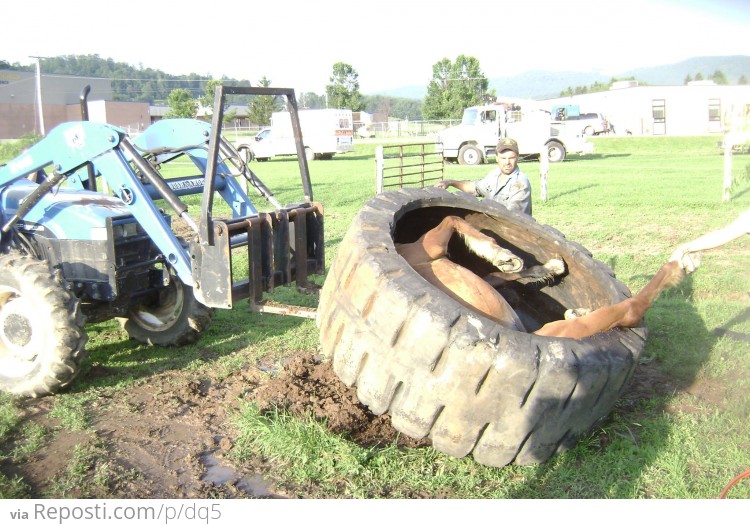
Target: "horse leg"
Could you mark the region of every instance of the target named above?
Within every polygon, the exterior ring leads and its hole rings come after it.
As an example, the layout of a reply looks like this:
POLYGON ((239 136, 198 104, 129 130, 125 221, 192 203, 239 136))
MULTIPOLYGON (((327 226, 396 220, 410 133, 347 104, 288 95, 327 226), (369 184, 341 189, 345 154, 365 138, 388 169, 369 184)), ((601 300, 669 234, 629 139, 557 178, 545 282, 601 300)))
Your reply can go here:
POLYGON ((421 237, 420 241, 428 255, 433 259, 447 256, 448 244, 454 233, 458 233, 465 243, 468 249, 480 257, 486 260, 504 272, 515 272, 523 269, 523 261, 513 253, 499 246, 494 239, 482 233, 462 218, 455 216, 446 216, 437 227, 433 228, 421 237))
POLYGON ((581 317, 555 321, 546 324, 533 333, 539 335, 579 339, 617 327, 630 327, 637 326, 641 321, 647 310, 664 289, 675 286, 682 280, 684 274, 676 261, 671 261, 662 266, 660 270, 642 290, 637 294, 616 304, 603 307, 581 317))
POLYGON ((549 284, 555 277, 562 275, 565 271, 566 267, 562 258, 556 257, 548 261, 542 265, 537 265, 515 272, 492 272, 483 278, 491 285, 496 288, 504 286, 509 282, 514 281, 524 285, 534 283, 545 282, 549 284))
POLYGON ((447 256, 449 242, 454 233, 458 232, 471 251, 491 262, 502 269, 522 268, 522 260, 507 250, 503 249, 491 238, 483 234, 464 220, 454 216, 446 216, 440 224, 426 233, 417 242, 396 245, 397 252, 427 281, 460 303, 495 320, 502 325, 515 330, 526 331, 522 323, 512 308, 500 294, 480 277, 468 269, 453 262, 447 256))

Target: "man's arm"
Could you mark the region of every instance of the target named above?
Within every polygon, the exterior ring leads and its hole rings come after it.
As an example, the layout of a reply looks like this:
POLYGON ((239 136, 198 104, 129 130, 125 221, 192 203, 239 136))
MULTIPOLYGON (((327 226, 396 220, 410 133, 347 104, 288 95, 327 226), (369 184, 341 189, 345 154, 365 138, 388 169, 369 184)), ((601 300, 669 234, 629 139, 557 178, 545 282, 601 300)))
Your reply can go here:
POLYGON ((697 261, 690 257, 691 253, 709 250, 726 244, 746 234, 750 233, 750 209, 741 214, 736 220, 723 228, 707 233, 700 237, 694 240, 684 244, 677 248, 670 259, 678 261, 681 267, 688 272, 694 271, 698 266, 697 261))
POLYGON ((476 185, 474 181, 464 180, 461 181, 457 180, 447 179, 438 182, 435 186, 443 189, 447 189, 449 187, 454 187, 461 191, 473 194, 474 196, 476 193, 476 185))

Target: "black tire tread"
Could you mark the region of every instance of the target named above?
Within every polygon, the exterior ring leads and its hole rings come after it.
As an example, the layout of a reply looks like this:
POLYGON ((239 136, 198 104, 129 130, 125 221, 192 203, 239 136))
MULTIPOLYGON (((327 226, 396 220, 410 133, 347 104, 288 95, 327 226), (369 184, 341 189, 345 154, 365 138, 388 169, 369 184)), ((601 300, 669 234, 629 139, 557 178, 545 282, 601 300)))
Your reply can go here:
POLYGON ((24 293, 30 293, 37 296, 40 307, 39 315, 49 319, 48 332, 56 335, 49 338, 50 344, 39 352, 37 359, 37 365, 31 373, 24 376, 16 376, 3 372, 0 376, 3 390, 18 396, 37 397, 53 394, 68 386, 76 378, 87 355, 85 347, 87 335, 84 330, 85 318, 80 309, 78 300, 63 288, 50 272, 46 263, 20 254, 11 253, 0 255, 0 273, 3 279, 16 279, 18 285, 24 293))

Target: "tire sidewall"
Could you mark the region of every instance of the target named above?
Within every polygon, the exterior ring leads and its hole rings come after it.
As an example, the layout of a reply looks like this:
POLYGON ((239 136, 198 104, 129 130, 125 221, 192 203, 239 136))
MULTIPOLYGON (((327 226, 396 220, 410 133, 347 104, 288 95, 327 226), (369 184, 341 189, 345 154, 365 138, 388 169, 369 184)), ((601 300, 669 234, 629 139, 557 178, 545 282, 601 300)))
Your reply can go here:
POLYGON ((481 151, 476 146, 472 145, 465 145, 460 149, 458 159, 459 163, 463 165, 473 166, 480 165, 483 161, 483 157, 481 151))

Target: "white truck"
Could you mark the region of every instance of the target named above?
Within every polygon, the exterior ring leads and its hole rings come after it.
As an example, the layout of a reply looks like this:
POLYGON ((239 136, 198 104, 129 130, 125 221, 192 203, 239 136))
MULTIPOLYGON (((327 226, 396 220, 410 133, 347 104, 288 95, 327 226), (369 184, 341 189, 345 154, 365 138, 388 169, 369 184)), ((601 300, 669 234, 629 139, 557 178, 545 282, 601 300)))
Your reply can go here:
MULTIPOLYGON (((335 153, 345 153, 353 150, 353 126, 352 111, 347 109, 311 109, 298 111, 306 159, 331 159, 335 153)), ((260 131, 251 142, 239 142, 234 145, 246 160, 267 160, 277 156, 297 154, 289 111, 274 112, 271 117, 271 126, 260 131)))
POLYGON ((608 120, 600 113, 581 113, 579 105, 558 105, 552 107, 552 115, 555 126, 564 126, 569 131, 579 134, 591 136, 610 132, 610 126, 608 120))
POLYGON ((581 136, 568 133, 562 128, 553 125, 550 113, 539 108, 534 101, 515 100, 487 105, 469 107, 464 110, 461 124, 440 131, 436 138, 437 150, 442 152, 444 158, 466 165, 476 165, 484 162, 495 154, 495 149, 499 138, 509 137, 517 140, 521 157, 537 155, 546 150, 550 162, 562 162, 569 153, 587 154, 593 152, 594 146, 581 136))

